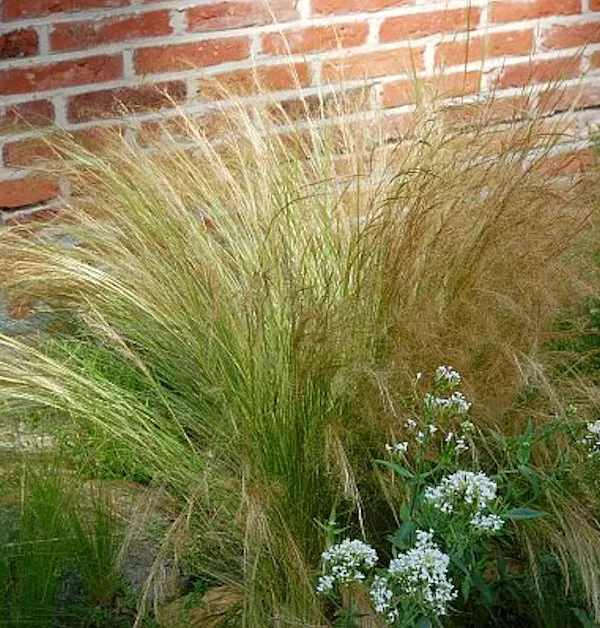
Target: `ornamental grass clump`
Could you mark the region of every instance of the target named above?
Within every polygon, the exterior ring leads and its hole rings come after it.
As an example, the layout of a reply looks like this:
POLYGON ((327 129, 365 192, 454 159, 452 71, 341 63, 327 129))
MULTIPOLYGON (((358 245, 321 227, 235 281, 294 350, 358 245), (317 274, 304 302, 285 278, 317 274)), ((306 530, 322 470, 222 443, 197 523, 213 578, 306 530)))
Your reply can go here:
MULTIPOLYGON (((119 451, 113 469, 162 486, 180 503, 182 514, 166 542, 179 543, 207 587, 223 596, 219 618, 239 626, 308 625, 331 620, 329 608, 315 590, 326 533, 316 524, 328 520, 333 506, 351 538, 382 538, 398 524, 398 494, 388 490, 374 461, 386 442, 394 446, 393 457, 418 455, 423 465, 444 437, 448 461, 471 454, 473 433, 465 427, 468 414, 481 432, 501 425, 508 439, 527 424, 516 400, 533 383, 556 403, 545 369, 543 341, 557 309, 590 290, 585 278, 590 235, 597 204, 597 175, 564 181, 559 170, 543 166, 565 135, 532 108, 520 112, 520 121, 503 127, 500 142, 484 106, 470 127, 448 126, 443 108, 420 106, 408 131, 394 133, 384 116, 333 97, 314 102, 301 101, 292 114, 286 105, 241 102, 221 106, 209 132, 189 118, 181 123, 186 143, 166 123, 159 145, 149 146, 118 135, 100 155, 67 139, 56 145, 58 173, 69 179, 73 195, 55 222, 5 228, 0 235, 0 283, 11 296, 34 296, 55 314, 54 328, 26 338, 0 337, 0 402, 8 415, 37 417, 66 437, 66 448, 84 442, 110 464, 111 452, 119 451), (413 405, 416 367, 430 372, 446 359, 460 367, 460 379, 449 369, 438 370, 431 399, 419 395, 418 417, 413 405), (407 419, 416 423, 414 432, 403 427, 407 419)), ((559 522, 532 535, 546 546, 559 547, 566 564, 585 581, 590 605, 600 618, 600 553, 586 550, 600 539, 589 507, 565 490, 555 502, 559 522), (561 525, 576 507, 581 525, 561 525), (568 543, 587 548, 578 556, 564 550, 568 543)), ((535 571, 534 558, 522 563, 523 574, 535 571)))

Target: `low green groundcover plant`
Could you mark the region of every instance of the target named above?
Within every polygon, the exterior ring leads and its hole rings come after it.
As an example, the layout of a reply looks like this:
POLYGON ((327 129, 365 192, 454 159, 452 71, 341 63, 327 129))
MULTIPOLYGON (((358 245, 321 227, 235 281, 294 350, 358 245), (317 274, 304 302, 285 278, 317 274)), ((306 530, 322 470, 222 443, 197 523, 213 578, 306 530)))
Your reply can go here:
MULTIPOLYGON (((581 423, 574 407, 568 408, 564 416, 549 420, 547 426, 538 430, 530 423, 524 433, 508 442, 500 436, 493 457, 482 455, 481 446, 493 442, 492 438, 484 439, 468 416, 471 404, 460 390, 461 376, 454 368, 443 365, 436 368, 432 391, 419 396, 423 373, 416 374, 414 403, 409 405, 402 431, 406 439, 385 445, 389 457, 376 462, 390 471, 390 491, 397 495, 400 524, 396 532, 388 536, 392 557, 387 568, 380 566, 377 550, 360 540, 336 541, 341 532, 331 520, 326 527, 331 545, 322 555, 323 572, 316 585, 317 592, 332 601, 337 609, 336 625, 353 627, 366 610, 352 607, 352 593, 362 587, 368 592, 372 609, 388 625, 406 628, 442 625, 442 618, 461 625, 494 625, 502 616, 506 623, 511 618, 506 588, 525 586, 522 559, 517 551, 516 529, 510 522, 525 522, 552 515, 550 511, 540 510, 540 505, 553 509, 545 496, 553 485, 566 487, 568 475, 574 464, 582 464, 590 474, 596 475, 600 445, 600 421, 581 423), (532 465, 532 457, 540 446, 552 448, 552 465, 543 475, 532 465)), ((578 619, 593 625, 592 621, 581 607, 571 606, 573 617, 554 618, 566 625, 578 619)), ((551 563, 556 558, 549 554, 539 558, 551 563)), ((581 601, 576 594, 570 604, 581 601)))

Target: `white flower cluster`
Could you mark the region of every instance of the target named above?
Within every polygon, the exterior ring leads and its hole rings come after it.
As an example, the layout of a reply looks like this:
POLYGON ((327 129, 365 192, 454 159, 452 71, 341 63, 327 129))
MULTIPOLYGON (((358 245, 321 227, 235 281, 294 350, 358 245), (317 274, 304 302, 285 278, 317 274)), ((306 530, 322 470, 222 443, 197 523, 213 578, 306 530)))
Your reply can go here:
POLYGON ((449 397, 435 396, 429 393, 424 396, 424 404, 427 409, 434 409, 439 408, 445 410, 451 411, 456 414, 466 414, 470 409, 472 404, 467 400, 463 393, 459 391, 454 391, 449 397))
POLYGON ((387 623, 393 623, 398 616, 397 610, 392 607, 393 592, 397 589, 399 597, 409 599, 420 606, 423 611, 443 615, 447 614, 448 604, 457 597, 457 591, 448 577, 449 556, 442 552, 439 547, 433 540, 433 531, 426 532, 419 529, 416 533, 417 540, 414 547, 391 560, 387 574, 376 578, 371 589, 371 596, 376 611, 386 615, 387 623))
POLYGON ((592 458, 600 453, 600 419, 587 424, 587 434, 582 438, 581 442, 588 450, 587 458, 592 458))
POLYGON ((327 574, 320 577, 316 589, 318 593, 325 594, 331 591, 336 583, 345 584, 364 580, 366 576, 364 570, 371 570, 377 562, 378 558, 376 551, 369 545, 359 540, 345 539, 338 544, 334 545, 321 554, 327 574))
POLYGON ((474 432, 475 426, 471 421, 465 420, 460 424, 463 434, 457 433, 449 432, 444 439, 446 444, 450 444, 453 439, 455 439, 455 443, 454 447, 456 454, 459 455, 470 448, 467 443, 467 434, 474 432))
POLYGON ((378 614, 385 615, 388 624, 393 624, 399 616, 399 612, 397 608, 392 607, 393 592, 389 585, 389 577, 376 575, 370 590, 370 594, 374 609, 378 614))
POLYGON ((385 448, 390 454, 399 456, 403 456, 407 453, 408 449, 409 443, 405 441, 406 442, 399 442, 392 444, 386 444, 385 448))
POLYGON ((482 512, 478 512, 470 519, 470 525, 476 530, 484 532, 491 532, 498 531, 504 526, 504 521, 500 516, 493 514, 483 514, 482 512))
POLYGON ((436 370, 436 379, 449 385, 453 387, 459 386, 462 380, 460 374, 452 367, 448 365, 440 365, 436 370))
POLYGON ((465 505, 473 514, 470 520, 471 526, 478 531, 497 531, 504 525, 502 519, 488 512, 490 504, 497 498, 497 484, 483 473, 460 470, 450 475, 445 477, 438 486, 426 488, 424 495, 424 500, 445 514, 450 514, 465 505))

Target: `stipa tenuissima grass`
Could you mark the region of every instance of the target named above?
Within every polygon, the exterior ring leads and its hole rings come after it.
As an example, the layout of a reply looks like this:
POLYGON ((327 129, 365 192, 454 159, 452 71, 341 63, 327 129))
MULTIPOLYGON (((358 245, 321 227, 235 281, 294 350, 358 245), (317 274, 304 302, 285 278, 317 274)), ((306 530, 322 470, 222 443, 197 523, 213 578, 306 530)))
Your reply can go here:
MULTIPOLYGON (((540 165, 560 139, 533 110, 505 131, 497 144, 488 124, 450 129, 432 105, 417 110, 412 130, 398 142, 390 143, 386 119, 331 98, 326 105, 301 107, 298 119, 281 106, 240 103, 221 112, 218 142, 191 120, 182 123, 188 140, 183 151, 168 125, 154 151, 116 136, 101 156, 67 140, 58 145, 61 172, 70 179, 74 194, 65 212, 68 219, 39 227, 4 229, 0 241, 2 289, 14 294, 36 295, 61 314, 70 338, 0 339, 0 400, 15 413, 48 408, 75 426, 74 433, 93 427, 106 443, 114 442, 152 478, 193 508, 187 520, 202 567, 215 584, 236 592, 230 613, 241 625, 253 627, 288 621, 322 622, 324 609, 313 587, 324 541, 314 521, 325 521, 335 503, 356 531, 367 530, 393 515, 370 516, 369 506, 384 503, 370 460, 398 420, 396 400, 409 392, 414 368, 450 361, 458 366, 480 409, 480 423, 495 422, 538 366, 540 336, 557 308, 582 290, 578 276, 581 235, 595 209, 592 189, 585 181, 567 186, 540 165), (273 123, 286 123, 285 132, 273 132, 273 123)), ((598 573, 585 567, 591 595, 600 599, 598 573)))

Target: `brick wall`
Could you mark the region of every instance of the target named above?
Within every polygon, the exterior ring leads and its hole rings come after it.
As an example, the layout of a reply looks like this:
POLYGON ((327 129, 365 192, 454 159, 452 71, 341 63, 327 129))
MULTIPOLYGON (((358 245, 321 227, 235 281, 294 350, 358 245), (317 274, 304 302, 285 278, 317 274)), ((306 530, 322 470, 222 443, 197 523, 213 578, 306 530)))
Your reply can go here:
MULTIPOLYGON (((578 90, 579 105, 584 109, 600 106, 600 0, 33 0, 0 0, 0 120, 2 159, 0 166, 0 217, 15 217, 51 206, 65 186, 61 181, 31 175, 29 169, 44 147, 35 138, 40 129, 55 124, 86 136, 103 126, 122 126, 126 133, 137 133, 159 117, 178 115, 173 102, 199 117, 211 107, 199 79, 204 74, 217 75, 252 94, 252 68, 257 67, 260 80, 282 99, 293 98, 298 81, 309 95, 325 84, 327 89, 343 77, 345 86, 362 85, 366 76, 374 84, 373 97, 392 114, 408 112, 414 97, 410 75, 415 70, 425 86, 433 76, 444 76, 436 84, 448 98, 483 96, 495 87, 507 100, 521 94, 525 85, 534 90, 561 77, 573 88, 552 109, 565 110, 578 90), (129 109, 125 116, 121 103, 129 109)), ((600 120, 592 108, 585 121, 600 120)))

